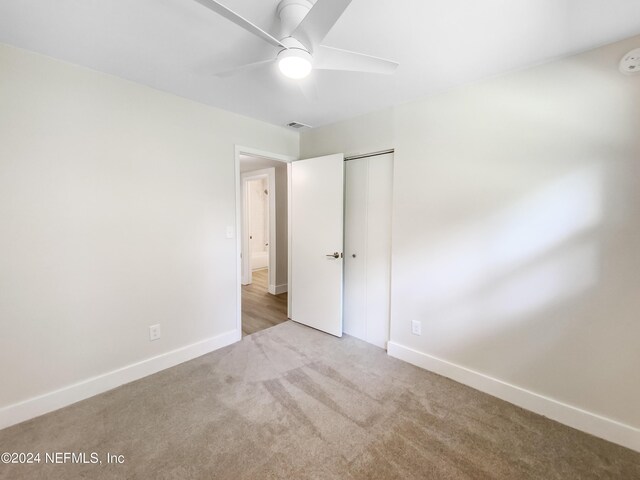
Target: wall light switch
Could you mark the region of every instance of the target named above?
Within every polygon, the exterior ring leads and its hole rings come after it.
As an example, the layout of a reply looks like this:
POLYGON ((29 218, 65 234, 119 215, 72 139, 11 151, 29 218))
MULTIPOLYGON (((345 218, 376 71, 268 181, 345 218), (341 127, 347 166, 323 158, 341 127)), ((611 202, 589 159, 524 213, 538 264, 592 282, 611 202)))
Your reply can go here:
POLYGON ((412 323, 412 333, 415 335, 421 335, 421 322, 416 320, 413 320, 412 323))
POLYGON ((226 229, 226 238, 231 239, 234 237, 234 230, 233 226, 227 226, 226 229))
POLYGON ((160 324, 156 324, 149 327, 149 335, 150 341, 153 341, 158 339, 161 337, 161 333, 160 324))

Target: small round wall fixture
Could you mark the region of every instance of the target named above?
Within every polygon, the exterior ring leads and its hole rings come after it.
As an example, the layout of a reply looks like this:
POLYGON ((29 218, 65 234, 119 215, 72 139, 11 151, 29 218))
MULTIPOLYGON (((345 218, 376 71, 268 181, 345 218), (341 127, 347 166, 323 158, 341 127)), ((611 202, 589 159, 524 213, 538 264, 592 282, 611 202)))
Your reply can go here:
POLYGON ((625 74, 630 75, 640 74, 640 48, 632 50, 625 55, 623 57, 620 61, 619 66, 620 71, 625 74))

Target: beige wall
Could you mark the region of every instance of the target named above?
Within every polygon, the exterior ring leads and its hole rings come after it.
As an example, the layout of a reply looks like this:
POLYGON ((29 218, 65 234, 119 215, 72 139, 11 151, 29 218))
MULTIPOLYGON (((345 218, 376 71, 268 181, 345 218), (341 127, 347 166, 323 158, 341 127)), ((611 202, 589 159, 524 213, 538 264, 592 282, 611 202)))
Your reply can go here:
POLYGON ((287 165, 275 167, 276 203, 276 281, 275 286, 280 289, 287 289, 288 281, 288 188, 287 165))
POLYGON ((274 195, 275 205, 275 243, 276 247, 275 256, 275 277, 269 280, 269 287, 277 290, 277 294, 286 292, 288 288, 288 179, 288 163, 280 161, 265 159, 256 160, 255 158, 248 160, 241 158, 240 163, 240 171, 241 175, 259 174, 265 174, 273 170, 274 177, 275 191, 270 193, 274 195))
POLYGON ((392 337, 397 342, 538 393, 640 428, 640 351, 638 347, 640 299, 640 139, 640 78, 622 76, 617 69, 618 58, 640 42, 638 38, 596 51, 398 108, 396 126, 398 151, 395 176, 392 337), (410 320, 423 320, 422 337, 411 336, 410 320))
POLYGON ((393 228, 391 340, 418 353, 433 356, 549 398, 636 428, 640 427, 639 323, 640 290, 640 78, 620 75, 616 65, 623 54, 640 44, 640 36, 581 55, 497 78, 383 112, 301 134, 301 151, 304 156, 334 152, 374 151, 383 147, 395 147, 393 228), (411 335, 411 320, 422 321, 422 336, 411 335))
POLYGON ((123 80, 7 46, 0 46, 0 379, 0 407, 29 398, 236 329, 236 240, 225 238, 226 226, 235 226, 234 143, 292 156, 298 156, 298 133, 225 112, 123 80), (161 323, 162 339, 150 343, 148 325, 161 323))
POLYGON ((385 109, 333 124, 317 128, 301 131, 300 144, 300 158, 307 158, 326 155, 334 153, 343 153, 347 156, 386 150, 394 147, 395 131, 395 126, 393 114, 393 109, 385 109))
POLYGON ((267 267, 269 262, 268 258, 269 228, 269 198, 264 192, 269 190, 267 177, 257 179, 248 181, 246 185, 247 191, 249 216, 248 214, 249 226, 248 230, 250 237, 249 242, 251 255, 250 262, 252 270, 267 267))

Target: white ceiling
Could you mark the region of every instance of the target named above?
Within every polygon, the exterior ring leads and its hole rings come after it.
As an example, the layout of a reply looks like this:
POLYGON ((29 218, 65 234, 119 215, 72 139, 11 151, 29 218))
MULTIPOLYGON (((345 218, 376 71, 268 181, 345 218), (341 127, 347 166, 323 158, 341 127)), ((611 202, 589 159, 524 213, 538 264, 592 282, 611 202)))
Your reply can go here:
MULTIPOLYGON (((640 0, 354 0, 324 41, 327 45, 397 60, 401 64, 395 76, 387 76, 331 71, 313 72, 318 92, 318 99, 310 100, 302 94, 295 81, 285 79, 275 71, 254 72, 222 79, 211 74, 240 61, 253 61, 265 58, 271 47, 192 0, 0 0, 0 41, 131 80, 217 107, 281 125, 294 121, 318 126, 432 94, 460 84, 543 62, 632 36, 640 33, 640 0)), ((268 31, 277 34, 276 0, 224 0, 226 5, 268 31)))

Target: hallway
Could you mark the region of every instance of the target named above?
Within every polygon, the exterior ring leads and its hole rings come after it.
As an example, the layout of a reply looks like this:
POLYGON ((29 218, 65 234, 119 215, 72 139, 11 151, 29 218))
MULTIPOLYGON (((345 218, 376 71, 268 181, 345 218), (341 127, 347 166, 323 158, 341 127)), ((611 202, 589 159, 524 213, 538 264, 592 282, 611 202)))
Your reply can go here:
POLYGON ((268 294, 267 287, 268 269, 261 269, 253 272, 252 277, 253 283, 242 287, 242 333, 243 337, 287 321, 287 293, 276 295, 268 294))

